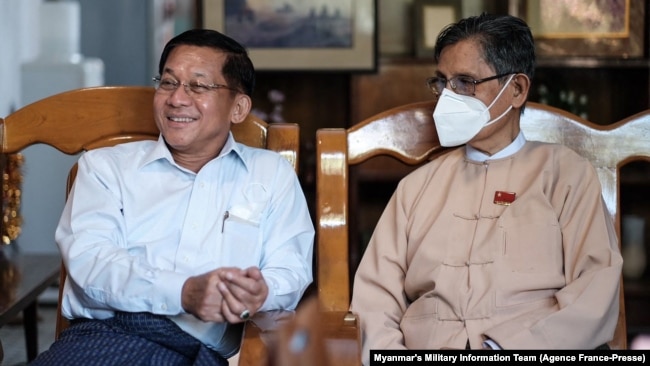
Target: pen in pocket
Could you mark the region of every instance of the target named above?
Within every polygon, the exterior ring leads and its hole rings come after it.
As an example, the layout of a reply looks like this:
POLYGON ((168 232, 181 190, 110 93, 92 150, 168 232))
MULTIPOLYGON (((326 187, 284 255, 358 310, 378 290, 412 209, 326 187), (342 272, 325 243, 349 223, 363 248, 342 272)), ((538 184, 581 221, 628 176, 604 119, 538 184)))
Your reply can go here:
POLYGON ((222 223, 222 228, 221 232, 223 233, 224 231, 225 221, 228 219, 229 215, 229 211, 225 211, 223 216, 222 223))

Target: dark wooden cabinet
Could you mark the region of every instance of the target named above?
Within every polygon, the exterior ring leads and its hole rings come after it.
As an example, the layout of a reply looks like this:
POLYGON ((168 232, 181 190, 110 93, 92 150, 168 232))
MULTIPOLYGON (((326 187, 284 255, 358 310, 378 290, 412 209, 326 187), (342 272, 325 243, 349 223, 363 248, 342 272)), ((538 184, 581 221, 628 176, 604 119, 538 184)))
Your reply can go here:
POLYGON ((582 116, 595 123, 605 125, 616 122, 650 107, 649 85, 650 77, 650 63, 646 60, 615 60, 584 58, 569 58, 565 59, 542 59, 538 61, 529 99, 558 107, 582 116))
POLYGON ((647 278, 641 281, 624 281, 625 291, 626 325, 627 325, 628 343, 636 334, 646 334, 650 333, 650 316, 648 313, 648 309, 650 305, 650 282, 647 278))
MULTIPOLYGON (((650 291, 650 238, 648 234, 650 219, 650 196, 648 192, 650 188, 650 161, 636 161, 621 167, 622 174, 620 191, 621 215, 637 215, 645 220, 645 232, 644 243, 646 268, 640 278, 625 278, 624 282, 626 315, 628 334, 632 336, 639 333, 650 333, 650 291)), ((621 239, 624 251, 626 243, 625 232, 623 229, 621 239)))

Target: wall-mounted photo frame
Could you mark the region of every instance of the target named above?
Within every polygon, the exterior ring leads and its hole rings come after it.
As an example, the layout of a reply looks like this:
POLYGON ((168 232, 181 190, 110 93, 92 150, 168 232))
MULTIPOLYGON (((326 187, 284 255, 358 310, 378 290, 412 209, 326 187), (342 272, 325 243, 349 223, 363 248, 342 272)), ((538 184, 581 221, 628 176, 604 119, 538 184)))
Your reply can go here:
POLYGON ((413 3, 413 9, 415 49, 416 57, 421 58, 429 58, 433 59, 435 45, 438 34, 445 26, 458 21, 461 17, 461 2, 456 0, 415 0, 413 3))
POLYGON ((645 1, 631 0, 612 0, 604 1, 582 0, 510 0, 510 11, 512 15, 518 16, 527 21, 535 39, 537 55, 541 57, 589 57, 612 58, 644 58, 644 35, 645 1))
POLYGON ((151 39, 149 43, 149 55, 148 60, 151 75, 157 75, 160 57, 166 43, 175 36, 187 30, 200 27, 200 20, 198 14, 200 4, 198 0, 189 1, 163 0, 151 0, 149 19, 150 28, 148 29, 151 39))
POLYGON ((223 32, 246 46, 257 70, 264 71, 348 71, 371 72, 376 71, 377 59, 377 36, 376 27, 377 11, 376 0, 304 0, 298 1, 276 0, 258 0, 254 2, 242 0, 203 0, 203 26, 223 32))

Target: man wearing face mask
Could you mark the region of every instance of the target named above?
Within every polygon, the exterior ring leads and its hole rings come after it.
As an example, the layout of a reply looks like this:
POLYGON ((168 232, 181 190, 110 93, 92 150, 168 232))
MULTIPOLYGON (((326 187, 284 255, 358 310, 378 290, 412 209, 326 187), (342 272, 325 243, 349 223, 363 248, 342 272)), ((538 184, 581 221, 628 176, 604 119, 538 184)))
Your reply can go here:
POLYGON ((439 99, 433 115, 441 143, 446 146, 459 146, 417 170, 402 180, 379 221, 356 274, 351 309, 360 316, 363 342, 363 361, 367 365, 370 349, 439 349, 443 348, 542 349, 594 349, 611 340, 617 323, 619 287, 622 261, 613 224, 601 196, 601 188, 594 168, 584 159, 564 146, 527 141, 520 129, 520 120, 530 88, 535 59, 533 37, 526 23, 515 17, 483 14, 451 24, 440 33, 435 47, 436 75, 426 82, 439 99))

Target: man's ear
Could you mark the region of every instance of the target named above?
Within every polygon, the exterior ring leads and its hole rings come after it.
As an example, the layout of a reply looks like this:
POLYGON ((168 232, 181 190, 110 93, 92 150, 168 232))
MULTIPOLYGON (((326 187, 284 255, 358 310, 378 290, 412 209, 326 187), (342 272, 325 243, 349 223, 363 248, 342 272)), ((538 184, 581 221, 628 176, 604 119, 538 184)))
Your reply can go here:
POLYGON ((520 73, 515 75, 512 80, 514 87, 512 104, 514 108, 519 108, 526 102, 531 84, 530 80, 526 74, 520 73))
POLYGON ((235 124, 243 122, 246 118, 251 110, 252 104, 251 98, 245 94, 240 93, 236 96, 231 112, 231 122, 235 124))

